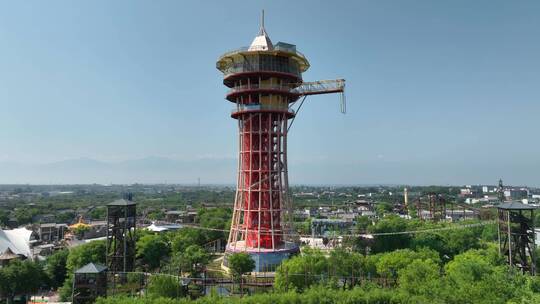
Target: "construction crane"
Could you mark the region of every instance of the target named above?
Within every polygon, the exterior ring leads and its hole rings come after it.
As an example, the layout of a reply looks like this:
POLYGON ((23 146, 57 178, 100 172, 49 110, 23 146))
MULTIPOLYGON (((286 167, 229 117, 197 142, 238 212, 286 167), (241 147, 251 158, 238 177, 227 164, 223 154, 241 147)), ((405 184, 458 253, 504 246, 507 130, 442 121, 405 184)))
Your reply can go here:
MULTIPOLYGON (((335 79, 333 80, 324 80, 309 82, 303 82, 298 84, 290 91, 297 94, 302 98, 298 106, 294 112, 297 113, 299 112, 307 96, 314 95, 328 94, 339 93, 340 99, 340 109, 341 113, 345 114, 346 112, 345 82, 345 79, 335 79)), ((290 129, 295 119, 294 116, 289 124, 287 131, 290 129)), ((291 109, 297 102, 290 103, 289 109, 291 109)))
POLYGON ((323 94, 340 93, 340 101, 341 111, 344 115, 346 112, 345 85, 345 79, 336 79, 334 80, 325 80, 310 82, 304 82, 299 85, 292 91, 298 93, 302 96, 317 95, 323 94))

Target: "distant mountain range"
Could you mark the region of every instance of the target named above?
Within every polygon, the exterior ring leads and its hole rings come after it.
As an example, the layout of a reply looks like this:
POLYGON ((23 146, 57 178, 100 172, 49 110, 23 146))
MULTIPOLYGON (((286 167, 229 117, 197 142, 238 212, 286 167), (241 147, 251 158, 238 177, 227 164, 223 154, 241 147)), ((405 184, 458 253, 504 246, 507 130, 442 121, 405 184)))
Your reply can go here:
POLYGON ((9 162, 0 162, 0 183, 17 183, 44 184, 67 183, 71 184, 102 183, 173 183, 196 184, 199 177, 203 183, 213 183, 234 182, 237 164, 235 159, 204 158, 192 160, 178 160, 160 157, 148 157, 146 158, 114 162, 107 162, 86 158, 74 159, 44 164, 25 164, 9 162))
MULTIPOLYGON (((506 184, 539 186, 536 172, 540 171, 540 163, 521 163, 517 161, 506 163, 477 162, 473 164, 432 161, 428 162, 397 161, 377 160, 349 162, 337 160, 319 160, 289 162, 289 184, 328 185, 390 184, 435 185, 494 184, 502 177, 506 184)), ((106 162, 88 158, 81 158, 43 164, 26 164, 10 162, 0 162, 0 184, 100 184, 163 183, 196 184, 199 177, 202 184, 236 184, 237 162, 236 158, 215 158, 211 157, 186 160, 180 160, 163 157, 147 157, 139 159, 111 162, 106 162)))

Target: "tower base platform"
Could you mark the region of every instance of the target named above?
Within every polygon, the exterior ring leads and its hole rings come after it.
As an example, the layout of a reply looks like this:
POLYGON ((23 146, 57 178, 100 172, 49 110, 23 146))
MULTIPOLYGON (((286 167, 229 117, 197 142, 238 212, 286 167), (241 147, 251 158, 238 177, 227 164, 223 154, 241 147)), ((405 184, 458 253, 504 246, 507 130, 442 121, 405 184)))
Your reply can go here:
POLYGON ((273 249, 265 248, 254 248, 246 247, 244 241, 238 241, 238 242, 227 244, 222 266, 226 271, 229 267, 228 262, 228 258, 231 254, 244 252, 249 254, 255 262, 255 267, 254 272, 274 272, 281 263, 284 260, 300 252, 299 246, 292 242, 286 242, 277 248, 273 249))

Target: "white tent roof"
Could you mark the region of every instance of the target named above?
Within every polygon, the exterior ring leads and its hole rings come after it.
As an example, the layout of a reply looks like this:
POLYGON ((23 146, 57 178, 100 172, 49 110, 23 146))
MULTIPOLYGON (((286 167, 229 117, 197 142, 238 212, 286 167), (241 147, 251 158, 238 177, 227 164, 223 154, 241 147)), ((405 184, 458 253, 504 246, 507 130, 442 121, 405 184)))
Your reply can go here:
POLYGON ((28 258, 32 258, 32 253, 30 247, 30 242, 32 234, 32 231, 25 228, 19 228, 11 230, 0 230, 0 252, 5 252, 9 248, 13 253, 18 255, 22 255, 28 258))
POLYGON ((178 224, 173 224, 157 225, 153 222, 150 226, 144 228, 153 232, 160 232, 172 230, 176 230, 182 228, 182 226, 178 224))

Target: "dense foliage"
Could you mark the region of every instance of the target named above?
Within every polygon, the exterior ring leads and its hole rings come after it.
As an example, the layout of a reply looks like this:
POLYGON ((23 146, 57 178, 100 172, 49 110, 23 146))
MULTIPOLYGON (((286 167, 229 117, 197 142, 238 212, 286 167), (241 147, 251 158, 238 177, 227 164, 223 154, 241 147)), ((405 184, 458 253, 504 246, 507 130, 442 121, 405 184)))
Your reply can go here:
MULTIPOLYGON (((361 217, 356 219, 355 233, 372 233, 374 237, 349 237, 344 240, 345 249, 326 252, 302 249, 302 254, 285 261, 277 270, 274 287, 270 292, 242 298, 223 298, 211 295, 193 300, 188 298, 188 289, 181 286, 179 277, 202 277, 211 273, 219 277, 219 261, 212 263, 212 256, 207 250, 212 242, 226 237, 224 231, 230 227, 231 210, 227 208, 204 208, 204 204, 231 203, 233 190, 198 189, 137 194, 138 212, 150 218, 163 219, 165 209, 183 209, 189 204, 199 208, 195 224, 215 230, 189 228, 158 234, 138 230, 136 254, 136 271, 158 274, 150 276, 148 283, 142 291, 146 296, 142 298, 128 298, 120 295, 97 301, 103 304, 160 303, 409 303, 540 303, 540 279, 508 270, 493 243, 497 238, 496 225, 492 224, 464 229, 439 229, 451 227, 456 223, 436 223, 401 218, 392 214, 394 196, 388 191, 377 187, 369 188, 352 188, 343 191, 355 194, 372 193, 380 203, 376 209, 378 217, 361 217), (408 234, 386 234, 413 230, 427 231, 408 234)), ((7 297, 31 293, 39 289, 59 288, 64 300, 70 300, 73 271, 90 262, 105 263, 105 242, 98 241, 55 253, 43 263, 15 261, 0 270, 0 293, 7 297), (29 271, 35 273, 30 279, 29 271)), ((5 211, 0 209, 0 224, 7 225, 9 219, 14 218, 21 223, 37 222, 40 214, 55 211, 56 221, 71 222, 81 209, 89 209, 84 218, 103 219, 106 209, 102 205, 118 197, 113 193, 92 194, 78 191, 72 198, 63 196, 45 197, 36 204, 18 207, 15 202, 5 211)), ((245 255, 232 255, 229 260, 235 282, 252 279, 244 273, 253 270, 253 260, 245 255)), ((343 204, 352 199, 335 193, 298 198, 297 205, 316 206, 331 201, 337 205, 343 204)), ((310 234, 310 219, 300 218, 295 225, 302 234, 310 234)), ((435 189, 455 196, 457 189, 435 189)), ((299 187, 293 191, 312 192, 312 188, 299 187)), ((144 281, 134 276, 133 282, 144 281)), ((540 213, 535 219, 540 224, 540 213)), ((411 192, 424 190, 411 188, 411 192)), ((189 295, 195 298, 192 292, 191 285, 189 295)))
POLYGON ((153 275, 150 279, 147 289, 148 296, 155 297, 178 298, 185 296, 185 290, 179 282, 178 278, 168 275, 153 275))
POLYGON ((244 274, 250 272, 255 269, 255 261, 251 258, 249 254, 245 253, 234 253, 228 257, 228 260, 230 271, 234 278, 239 278, 244 274))
POLYGON ((156 235, 148 234, 139 238, 136 244, 136 256, 142 264, 146 266, 149 270, 159 267, 162 261, 162 259, 168 256, 170 251, 169 246, 165 238, 160 235, 156 235))
POLYGON ((56 288, 62 285, 67 277, 67 262, 69 251, 67 250, 61 250, 48 257, 46 262, 45 271, 50 280, 51 287, 56 288))
POLYGON ((27 260, 28 261, 13 260, 6 266, 0 268, 0 294, 8 299, 8 303, 17 295, 25 295, 37 291, 47 279, 46 275, 42 267, 38 263, 27 260))
POLYGON ((59 291, 61 299, 65 301, 71 300, 73 277, 73 272, 89 263, 94 263, 105 264, 105 256, 106 246, 105 241, 95 241, 81 245, 70 250, 66 262, 66 269, 67 277, 59 291))
POLYGON ((442 263, 437 253, 431 250, 414 251, 405 249, 366 257, 337 250, 328 257, 317 251, 309 251, 285 262, 276 273, 276 290, 266 294, 258 294, 243 298, 222 298, 214 296, 204 297, 193 301, 185 299, 172 300, 164 298, 154 297, 135 299, 120 297, 99 300, 98 304, 115 304, 148 303, 169 303, 173 304, 191 303, 195 304, 212 303, 376 303, 441 303, 457 304, 538 303, 540 282, 538 278, 521 274, 509 269, 498 256, 495 248, 491 247, 484 249, 474 249, 457 255, 446 264, 442 263), (351 269, 358 269, 357 276, 347 275, 351 269), (366 273, 372 273, 370 278, 366 273))

